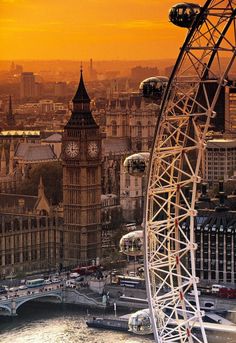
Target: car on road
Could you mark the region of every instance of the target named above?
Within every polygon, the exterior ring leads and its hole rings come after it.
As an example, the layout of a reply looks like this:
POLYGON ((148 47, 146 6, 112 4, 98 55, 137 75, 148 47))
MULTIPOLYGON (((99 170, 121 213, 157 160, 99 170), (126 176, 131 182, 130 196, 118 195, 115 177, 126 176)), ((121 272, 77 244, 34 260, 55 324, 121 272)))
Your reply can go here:
POLYGON ((24 290, 28 288, 26 285, 20 285, 19 288, 19 290, 24 290))
POLYGON ((2 300, 6 300, 7 298, 7 296, 0 296, 1 301, 2 300))
POLYGON ((76 283, 74 279, 70 279, 72 280, 67 280, 66 283, 66 287, 72 288, 76 288, 76 283))
POLYGON ((5 288, 1 287, 0 288, 0 293, 1 295, 6 294, 7 294, 7 290, 5 288))
POLYGON ((122 274, 116 269, 112 269, 110 273, 112 276, 118 275, 122 274))
POLYGON ((129 276, 134 277, 136 277, 136 273, 132 271, 130 271, 129 274, 129 276))
POLYGON ((71 279, 74 279, 80 276, 80 274, 76 272, 72 272, 74 273, 70 273, 69 276, 71 279))
POLYGON ((84 282, 85 279, 84 276, 80 276, 76 278, 75 279, 76 284, 77 283, 80 282, 84 282))
POLYGON ((1 285, 0 287, 5 289, 7 292, 9 289, 10 288, 6 285, 1 285))

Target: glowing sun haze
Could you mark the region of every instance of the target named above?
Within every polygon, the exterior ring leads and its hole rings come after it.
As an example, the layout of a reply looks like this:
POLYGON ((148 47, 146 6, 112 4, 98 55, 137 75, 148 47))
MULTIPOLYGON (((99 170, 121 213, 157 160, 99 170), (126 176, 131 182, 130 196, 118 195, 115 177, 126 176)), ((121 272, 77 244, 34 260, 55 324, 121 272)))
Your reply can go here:
POLYGON ((130 59, 134 60, 176 57, 187 31, 174 26, 168 21, 168 9, 178 1, 162 0, 33 0, 0 0, 0 38, 1 46, 0 59, 73 59, 71 60, 95 58, 100 60, 119 59, 130 59))

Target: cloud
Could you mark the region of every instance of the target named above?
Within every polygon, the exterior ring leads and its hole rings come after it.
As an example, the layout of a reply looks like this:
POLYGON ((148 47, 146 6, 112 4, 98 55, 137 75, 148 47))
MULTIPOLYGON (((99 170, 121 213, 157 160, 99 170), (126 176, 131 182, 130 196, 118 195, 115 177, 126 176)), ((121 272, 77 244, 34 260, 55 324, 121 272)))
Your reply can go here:
POLYGON ((17 1, 15 0, 0 0, 0 2, 5 3, 13 3, 17 1))
POLYGON ((132 21, 127 21, 111 23, 107 23, 102 25, 103 26, 107 26, 115 28, 128 29, 155 29, 160 28, 169 27, 169 26, 168 22, 164 21, 158 21, 140 20, 130 20, 132 21))
POLYGON ((0 23, 3 24, 10 24, 15 22, 15 20, 11 18, 0 18, 0 23))

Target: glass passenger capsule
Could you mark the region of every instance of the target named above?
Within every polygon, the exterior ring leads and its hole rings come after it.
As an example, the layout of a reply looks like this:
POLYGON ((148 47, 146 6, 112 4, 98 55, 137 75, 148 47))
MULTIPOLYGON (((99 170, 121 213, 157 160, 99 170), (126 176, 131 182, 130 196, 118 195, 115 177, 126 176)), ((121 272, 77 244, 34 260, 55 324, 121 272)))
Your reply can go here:
POLYGON ((190 28, 197 14, 201 13, 200 12, 201 7, 197 4, 191 3, 180 3, 175 5, 170 9, 169 14, 169 18, 172 23, 180 27, 186 28, 190 28))
POLYGON ((130 316, 128 324, 129 328, 129 332, 130 331, 136 334, 143 335, 151 334, 152 332, 151 320, 150 319, 149 311, 148 309, 144 309, 134 313, 130 316))
POLYGON ((133 231, 123 236, 122 237, 120 240, 120 251, 125 254, 131 256, 139 256, 143 255, 143 230, 136 230, 138 231, 133 231))
POLYGON ((139 90, 142 93, 143 97, 159 99, 161 99, 161 98, 168 83, 168 78, 164 76, 154 76, 156 77, 151 77, 144 80, 140 83, 139 90))
POLYGON ((127 157, 125 160, 123 165, 124 165, 125 170, 128 174, 132 176, 139 177, 144 176, 147 170, 150 154, 148 153, 138 153, 127 157))

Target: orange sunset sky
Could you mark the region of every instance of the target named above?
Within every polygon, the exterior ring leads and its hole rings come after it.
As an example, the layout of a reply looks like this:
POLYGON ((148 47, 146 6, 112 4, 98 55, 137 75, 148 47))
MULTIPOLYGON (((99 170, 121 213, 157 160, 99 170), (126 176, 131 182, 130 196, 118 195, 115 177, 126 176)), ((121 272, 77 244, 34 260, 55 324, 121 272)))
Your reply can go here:
MULTIPOLYGON (((19 59, 87 59, 91 57, 98 60, 121 59, 130 59, 134 60, 167 58, 176 56, 186 34, 186 30, 173 26, 168 20, 168 9, 177 2, 168 0, 0 0, 0 40, 1 44, 0 59, 14 60, 19 59)), ((204 2, 199 0, 199 4, 204 2)))

